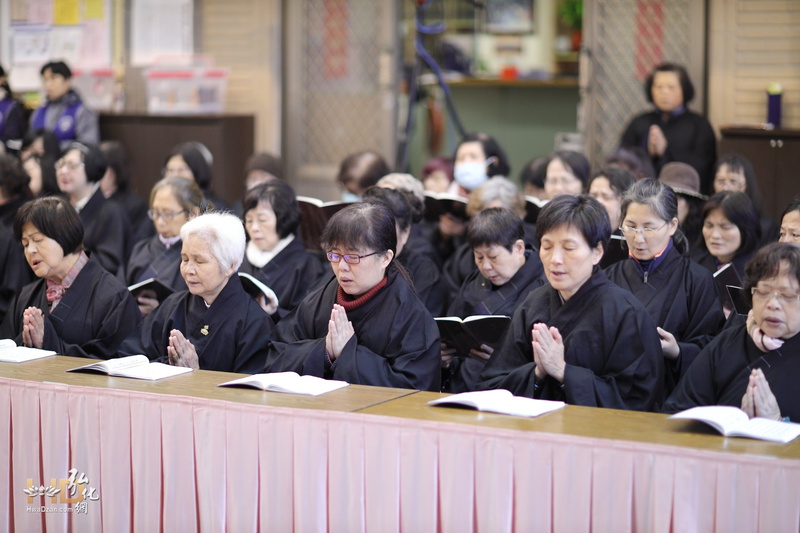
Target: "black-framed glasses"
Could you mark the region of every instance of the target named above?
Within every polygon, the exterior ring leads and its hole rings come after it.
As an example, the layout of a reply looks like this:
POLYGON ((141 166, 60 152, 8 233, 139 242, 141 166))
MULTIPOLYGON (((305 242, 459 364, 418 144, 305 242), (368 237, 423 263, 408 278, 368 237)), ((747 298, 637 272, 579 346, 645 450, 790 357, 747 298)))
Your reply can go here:
POLYGON ((752 296, 764 302, 768 301, 773 297, 777 298, 780 302, 789 304, 790 303, 794 303, 800 301, 800 294, 796 293, 777 291, 765 290, 754 287, 751 290, 752 296))
POLYGON ((327 252, 326 256, 329 262, 334 263, 339 263, 343 258, 346 263, 351 264, 356 264, 360 263, 361 259, 380 253, 381 252, 377 251, 369 254, 364 255, 350 254, 339 254, 331 252, 327 252))
POLYGON ((167 222, 172 221, 177 215, 183 214, 187 212, 186 210, 182 210, 177 212, 155 211, 151 209, 146 212, 149 218, 154 221, 158 218, 161 218, 167 222))

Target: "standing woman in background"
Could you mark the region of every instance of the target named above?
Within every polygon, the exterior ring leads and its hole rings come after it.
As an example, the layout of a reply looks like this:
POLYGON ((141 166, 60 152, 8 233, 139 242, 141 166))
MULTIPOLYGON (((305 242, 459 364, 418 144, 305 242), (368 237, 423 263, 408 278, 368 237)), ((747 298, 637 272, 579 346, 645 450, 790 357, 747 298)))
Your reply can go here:
POLYGON ((26 128, 22 104, 14 99, 13 94, 7 80, 7 76, 5 70, 0 65, 0 140, 6 151, 14 155, 18 155, 22 147, 24 137, 26 128))
MULTIPOLYGON (((186 284, 180 272, 182 242, 180 236, 182 226, 205 209, 202 193, 195 182, 179 178, 163 178, 153 186, 150 197, 150 208, 148 214, 157 235, 137 243, 134 247, 127 265, 126 276, 127 285, 132 285, 150 278, 154 278, 175 291, 187 290, 186 284)), ((134 293, 141 313, 146 317, 159 303, 152 290, 143 289, 134 293)))
POLYGON ((686 257, 688 244, 679 227, 676 193, 668 186, 654 179, 648 178, 636 183, 624 194, 621 209, 621 228, 631 257, 606 268, 606 275, 619 286, 630 291, 645 307, 658 327, 666 371, 666 393, 670 392, 701 350, 720 331, 725 319, 712 277, 708 271, 686 257))
POLYGON ((65 149, 73 141, 97 144, 100 138, 98 116, 83 103, 80 96, 72 87, 72 71, 63 61, 53 61, 44 65, 40 71, 46 98, 46 103, 31 115, 30 129, 34 132, 45 130, 53 132, 59 141, 61 148, 65 149))
POLYGON ((105 199, 100 188, 100 182, 107 168, 107 159, 97 145, 86 145, 75 142, 70 144, 62 157, 56 164, 58 184, 61 191, 78 212, 84 227, 83 243, 89 255, 103 267, 120 279, 124 279, 124 272, 130 237, 130 229, 127 217, 118 207, 105 199))
POLYGON ((656 66, 646 81, 644 88, 647 101, 654 105, 654 109, 639 115, 630 122, 620 140, 622 146, 638 147, 647 150, 657 174, 668 162, 677 161, 689 164, 696 169, 700 177, 702 192, 709 193, 712 189, 713 171, 716 158, 716 139, 713 128, 706 118, 689 110, 686 105, 694 98, 695 91, 686 69, 682 66, 671 63, 664 63, 656 66))

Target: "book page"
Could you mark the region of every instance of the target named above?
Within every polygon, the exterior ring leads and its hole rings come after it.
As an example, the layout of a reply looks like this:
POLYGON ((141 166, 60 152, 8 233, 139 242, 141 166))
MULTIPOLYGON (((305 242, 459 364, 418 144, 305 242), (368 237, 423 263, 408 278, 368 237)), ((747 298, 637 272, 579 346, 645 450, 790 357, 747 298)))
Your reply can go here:
POLYGON ((154 362, 148 364, 138 365, 109 372, 109 376, 114 376, 148 380, 152 381, 192 372, 193 368, 168 365, 163 363, 154 362))
POLYGON ((671 416, 670 418, 698 420, 707 423, 724 435, 728 435, 731 432, 741 427, 748 422, 748 417, 741 409, 731 406, 699 406, 682 411, 671 416))
POLYGON ((800 436, 800 424, 771 420, 757 417, 751 419, 742 427, 730 433, 730 436, 738 436, 765 440, 774 442, 787 443, 800 436))
POLYGON ((219 386, 249 386, 272 392, 281 392, 316 396, 328 392, 348 386, 347 382, 335 380, 329 380, 309 375, 301 376, 294 372, 278 372, 280 373, 258 374, 244 377, 220 384, 219 386))
POLYGON ((0 362, 9 362, 16 363, 25 362, 55 355, 55 351, 32 348, 14 345, 13 347, 4 346, 0 347, 0 362))
POLYGON ((541 400, 537 399, 515 396, 505 389, 492 390, 461 393, 430 401, 428 405, 437 405, 444 406, 461 405, 474 408, 481 411, 528 417, 535 417, 563 408, 566 404, 560 401, 541 400))
POLYGON ((67 370, 68 371, 94 370, 108 373, 109 372, 131 367, 138 365, 144 365, 149 364, 149 359, 144 355, 134 355, 125 357, 106 360, 67 370))

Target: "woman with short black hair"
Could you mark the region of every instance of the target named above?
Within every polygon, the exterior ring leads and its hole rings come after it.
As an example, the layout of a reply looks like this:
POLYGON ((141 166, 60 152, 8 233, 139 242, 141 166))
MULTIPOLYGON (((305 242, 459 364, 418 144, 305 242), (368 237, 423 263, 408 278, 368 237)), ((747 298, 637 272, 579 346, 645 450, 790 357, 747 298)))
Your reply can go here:
POLYGON ((800 244, 800 196, 796 196, 790 203, 784 211, 781 216, 780 235, 779 242, 783 242, 796 244, 800 244))
POLYGON ((26 259, 39 280, 24 287, 11 305, 0 330, 0 336, 14 339, 21 345, 55 351, 63 355, 107 359, 116 357, 119 344, 140 321, 141 317, 133 298, 125 286, 83 251, 83 225, 77 213, 62 197, 48 197, 32 200, 21 207, 14 221, 14 235, 23 247, 26 259))
POLYGON ((266 372, 294 371, 299 373, 369 385, 438 391, 440 387, 439 354, 440 337, 433 318, 415 294, 401 267, 395 264, 397 241, 396 219, 384 205, 365 203, 354 203, 335 214, 329 221, 322 235, 322 245, 335 276, 312 292, 288 315, 278 323, 267 357, 266 372))
POLYGON ((561 195, 549 201, 542 210, 537 221, 540 257, 549 283, 531 292, 515 311, 510 327, 481 375, 480 389, 506 388, 517 395, 563 401, 571 404, 637 410, 659 410, 663 397, 663 366, 656 326, 642 305, 633 295, 611 282, 598 266, 610 237, 611 230, 607 213, 597 200, 587 195, 561 195))

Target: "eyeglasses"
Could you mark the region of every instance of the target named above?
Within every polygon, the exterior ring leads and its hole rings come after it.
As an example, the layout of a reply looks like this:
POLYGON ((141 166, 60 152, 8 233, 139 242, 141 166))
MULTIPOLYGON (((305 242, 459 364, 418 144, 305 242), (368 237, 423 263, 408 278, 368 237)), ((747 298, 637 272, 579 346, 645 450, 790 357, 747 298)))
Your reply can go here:
POLYGON ((377 251, 369 254, 364 255, 348 254, 339 254, 331 252, 327 252, 326 256, 329 262, 334 263, 339 263, 343 258, 346 263, 351 264, 359 264, 362 259, 379 253, 381 252, 377 251))
POLYGON ((84 163, 82 163, 71 161, 67 161, 62 159, 55 162, 55 167, 57 171, 60 170, 65 169, 69 171, 73 171, 85 167, 84 163))
POLYGON ((643 228, 636 228, 629 226, 620 226, 620 230, 624 235, 633 237, 638 234, 642 234, 646 237, 651 236, 662 229, 668 225, 668 223, 666 223, 658 228, 645 227, 643 228))
POLYGON ((172 221, 175 217, 188 211, 183 210, 176 212, 162 212, 151 210, 147 210, 147 214, 150 219, 154 221, 158 218, 162 218, 164 221, 168 222, 172 221))
POLYGON ((768 301, 774 297, 783 303, 794 303, 800 300, 800 294, 796 293, 790 293, 778 291, 772 291, 760 289, 753 287, 751 291, 752 296, 764 302, 768 301))

